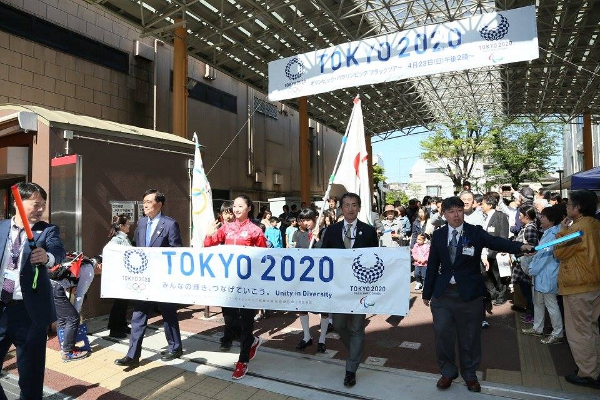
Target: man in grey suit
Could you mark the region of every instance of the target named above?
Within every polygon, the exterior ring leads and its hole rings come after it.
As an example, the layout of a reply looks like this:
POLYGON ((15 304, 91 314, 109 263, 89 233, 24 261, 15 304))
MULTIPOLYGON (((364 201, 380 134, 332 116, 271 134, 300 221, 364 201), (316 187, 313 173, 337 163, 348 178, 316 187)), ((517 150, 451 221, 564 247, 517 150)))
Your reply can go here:
MULTIPOLYGON (((32 231, 36 248, 30 249, 24 229, 24 224, 18 212, 12 219, 0 221, 0 257, 2 289, 0 307, 0 358, 3 362, 10 347, 13 343, 17 350, 17 366, 19 374, 20 399, 41 399, 43 395, 47 332, 47 326, 57 320, 51 285, 46 269, 64 261, 66 253, 60 238, 59 228, 41 220, 46 208, 47 195, 42 187, 34 183, 19 183, 17 187, 23 202, 24 210, 32 231), (37 271, 37 281, 34 287, 35 272, 37 271)), ((7 399, 4 391, 0 386, 0 399, 7 399)))
MULTIPOLYGON (((165 362, 179 357, 183 354, 179 324, 177 317, 176 304, 163 302, 155 302, 138 300, 135 304, 131 323, 132 327, 128 353, 125 357, 115 360, 115 364, 123 366, 137 366, 141 355, 142 343, 147 324, 149 313, 157 306, 159 307, 164 321, 164 329, 169 348, 160 358, 165 362)), ((182 241, 178 223, 170 217, 163 215, 161 211, 165 201, 165 195, 155 189, 150 189, 144 193, 143 205, 145 217, 140 219, 134 236, 137 247, 182 247, 182 241)))
MULTIPOLYGON (((345 193, 340 200, 342 213, 344 220, 334 224, 327 228, 322 240, 322 248, 353 248, 378 247, 379 242, 375 228, 357 219, 361 206, 360 197, 354 193, 345 193)), ((346 372, 344 380, 344 386, 351 387, 356 384, 356 372, 362 357, 365 332, 365 314, 332 314, 334 326, 349 353, 346 363, 346 372)), ((347 267, 350 274, 351 272, 350 266, 347 267)))
POLYGON ((458 375, 459 371, 456 365, 455 356, 456 338, 458 342, 461 375, 465 381, 469 391, 480 392, 481 388, 476 375, 481 358, 481 324, 483 317, 483 301, 486 290, 481 272, 480 262, 482 249, 486 247, 501 252, 515 253, 532 251, 532 246, 488 234, 481 226, 464 223, 464 203, 459 197, 453 196, 445 199, 442 203, 442 211, 448 224, 433 232, 422 299, 425 305, 429 306, 431 302, 437 359, 442 377, 437 382, 438 389, 447 389, 458 375))

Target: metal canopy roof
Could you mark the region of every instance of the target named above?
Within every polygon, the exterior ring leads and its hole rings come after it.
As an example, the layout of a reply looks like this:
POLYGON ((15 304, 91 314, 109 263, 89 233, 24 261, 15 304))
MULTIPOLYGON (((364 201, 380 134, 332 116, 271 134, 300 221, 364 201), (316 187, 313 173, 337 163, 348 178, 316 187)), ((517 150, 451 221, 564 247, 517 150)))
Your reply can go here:
POLYGON ((442 121, 457 111, 466 112, 474 117, 533 115, 540 116, 559 115, 566 121, 582 113, 600 114, 600 47, 599 43, 600 1, 594 0, 291 0, 93 0, 98 4, 118 14, 141 29, 144 35, 156 37, 168 43, 172 43, 175 18, 182 18, 188 32, 188 46, 189 54, 265 93, 268 86, 267 65, 270 61, 382 34, 469 17, 475 14, 536 4, 540 58, 532 61, 408 79, 400 81, 344 89, 309 97, 309 113, 311 117, 339 131, 344 131, 352 108, 351 101, 357 93, 361 93, 367 133, 378 137, 374 141, 410 134, 419 126, 430 127, 433 123, 442 121))

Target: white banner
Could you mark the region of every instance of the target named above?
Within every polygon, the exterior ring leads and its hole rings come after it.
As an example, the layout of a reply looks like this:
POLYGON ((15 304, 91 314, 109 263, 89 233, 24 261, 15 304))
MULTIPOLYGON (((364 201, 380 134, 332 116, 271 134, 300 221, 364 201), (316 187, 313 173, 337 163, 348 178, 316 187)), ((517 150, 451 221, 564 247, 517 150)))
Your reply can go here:
POLYGON ((108 244, 103 251, 103 266, 100 297, 133 299, 175 303, 297 311, 406 315, 409 309, 410 279, 411 268, 408 248, 319 249, 272 249, 238 246, 218 246, 206 248, 134 248, 108 244))
POLYGON ((535 10, 534 5, 517 9, 477 15, 467 19, 420 27, 336 46, 270 62, 268 66, 269 83, 268 98, 273 101, 295 98, 350 87, 387 82, 414 77, 536 59, 539 55, 535 10))

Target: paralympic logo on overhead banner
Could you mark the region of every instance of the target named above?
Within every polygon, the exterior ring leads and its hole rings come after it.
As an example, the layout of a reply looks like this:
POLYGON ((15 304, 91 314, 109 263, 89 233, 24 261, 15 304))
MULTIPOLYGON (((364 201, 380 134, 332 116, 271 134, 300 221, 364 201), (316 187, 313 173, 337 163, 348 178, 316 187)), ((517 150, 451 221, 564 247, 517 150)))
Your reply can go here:
POLYGON ((395 81, 414 77, 451 72, 508 63, 533 60, 539 56, 535 5, 511 10, 473 15, 469 18, 422 26, 346 43, 342 43, 325 48, 272 61, 268 65, 268 97, 271 102, 332 91, 344 88, 395 81), (496 53, 493 57, 489 57, 490 52, 496 53))

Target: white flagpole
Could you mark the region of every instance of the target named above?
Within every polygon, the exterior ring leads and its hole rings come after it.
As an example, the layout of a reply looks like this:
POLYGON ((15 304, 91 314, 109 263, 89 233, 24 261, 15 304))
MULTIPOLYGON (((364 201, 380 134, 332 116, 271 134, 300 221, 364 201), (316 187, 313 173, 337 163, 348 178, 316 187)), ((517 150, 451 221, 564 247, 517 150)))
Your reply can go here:
MULTIPOLYGON (((355 110, 355 107, 353 106, 347 127, 344 135, 342 139, 342 144, 338 153, 334 167, 333 172, 330 176, 327 187, 325 193, 323 197, 323 205, 320 210, 317 219, 317 226, 323 214, 324 206, 329 197, 334 178, 337 173, 341 159, 347 140, 350 128, 352 123, 355 110)), ((309 249, 313 246, 315 239, 314 234, 309 245, 309 249)), ((355 99, 359 99, 359 95, 357 95, 355 99)))

